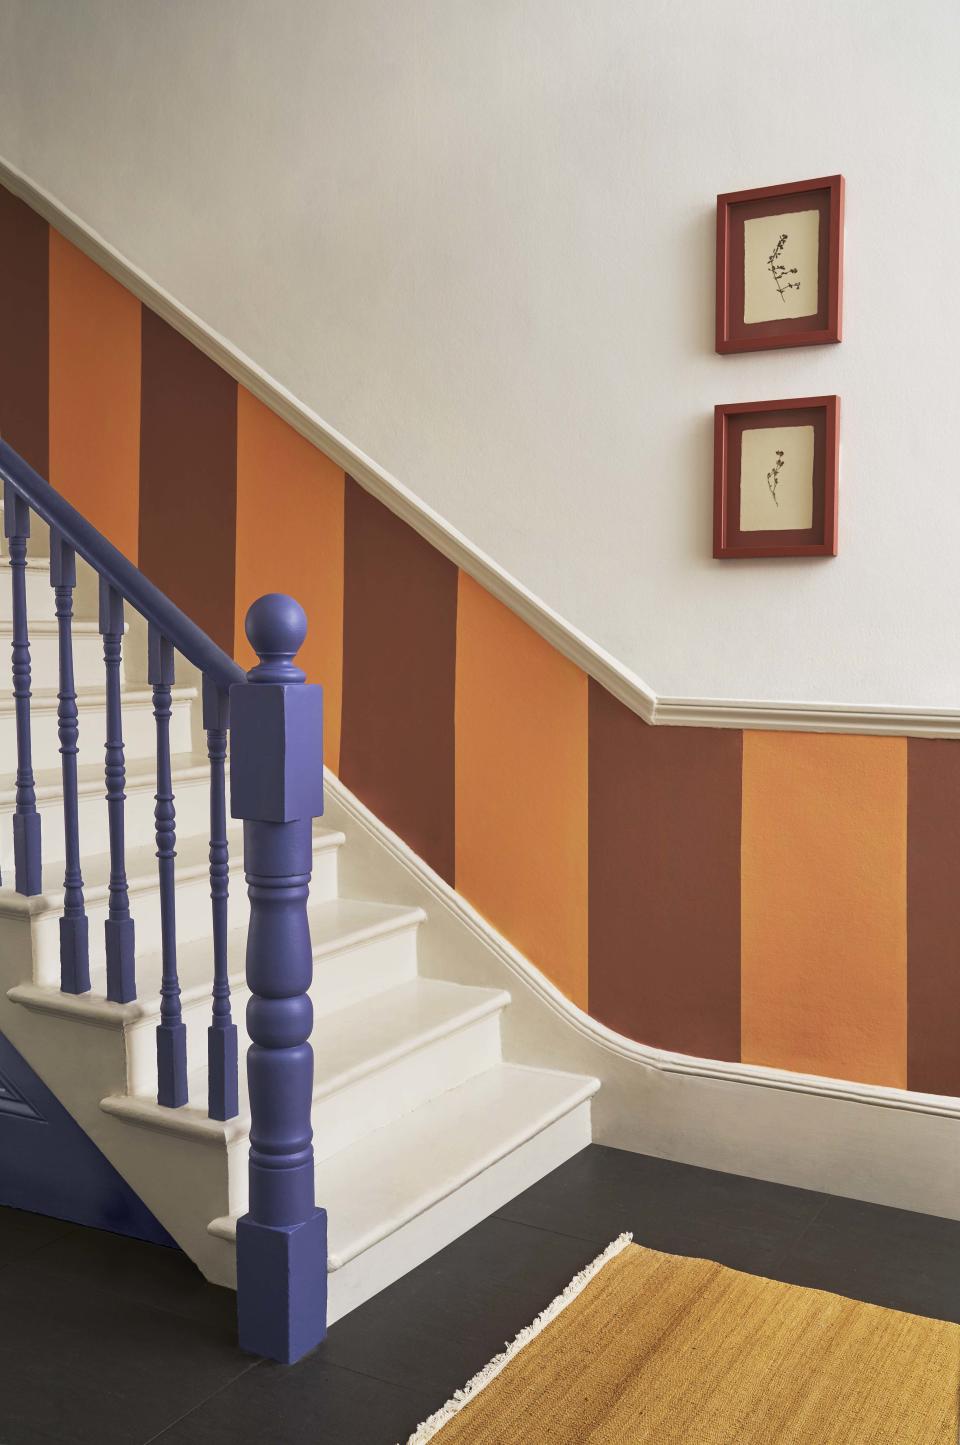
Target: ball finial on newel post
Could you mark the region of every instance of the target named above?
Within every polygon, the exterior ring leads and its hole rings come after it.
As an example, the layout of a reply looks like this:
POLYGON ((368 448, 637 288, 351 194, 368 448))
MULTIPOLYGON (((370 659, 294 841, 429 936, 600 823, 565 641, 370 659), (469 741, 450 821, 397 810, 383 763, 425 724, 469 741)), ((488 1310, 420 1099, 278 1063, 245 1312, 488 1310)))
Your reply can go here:
POLYGON ((271 593, 261 597, 249 607, 245 621, 246 637, 261 661, 248 672, 250 682, 296 683, 305 681, 305 672, 295 665, 293 659, 305 640, 308 625, 306 614, 298 602, 287 594, 271 593))

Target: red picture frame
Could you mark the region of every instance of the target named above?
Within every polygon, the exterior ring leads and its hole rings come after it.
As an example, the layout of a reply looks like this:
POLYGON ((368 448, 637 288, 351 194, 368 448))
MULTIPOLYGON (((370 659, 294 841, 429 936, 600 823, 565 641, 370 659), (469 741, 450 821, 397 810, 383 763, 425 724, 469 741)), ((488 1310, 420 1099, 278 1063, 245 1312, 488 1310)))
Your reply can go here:
MULTIPOLYGON (((839 396, 817 397, 717 405, 715 411, 714 500, 714 558, 735 558, 836 556, 838 543, 839 396), (783 465, 783 453, 774 447, 782 428, 812 429, 812 454, 809 485, 811 521, 809 526, 765 528, 760 524, 744 529, 742 501, 744 434, 776 430, 779 435, 770 437, 770 466, 783 465)), ((776 481, 771 496, 776 504, 776 481)))
MULTIPOLYGON (((717 195, 716 351, 723 354, 840 342, 842 334, 842 280, 844 220, 844 179, 840 174, 783 185, 764 187, 717 195), (747 222, 814 210, 820 213, 816 251, 818 255, 816 312, 808 315, 773 316, 753 321, 745 320, 746 256, 745 227, 747 222)), ((782 301, 792 286, 788 255, 784 256, 779 277, 771 271, 771 283, 777 287, 782 301)), ((764 270, 778 263, 771 254, 764 270)))

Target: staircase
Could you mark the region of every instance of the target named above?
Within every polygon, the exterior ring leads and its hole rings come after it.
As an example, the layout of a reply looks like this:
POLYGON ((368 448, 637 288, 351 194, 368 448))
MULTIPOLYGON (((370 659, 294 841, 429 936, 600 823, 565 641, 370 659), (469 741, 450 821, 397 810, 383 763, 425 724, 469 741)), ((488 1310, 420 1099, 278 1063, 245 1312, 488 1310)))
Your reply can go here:
MULTIPOLYGON (((0 443, 7 509, 34 509, 24 580, 31 666, 29 710, 35 802, 42 836, 42 871, 28 892, 12 885, 27 866, 22 839, 14 846, 14 817, 24 806, 23 698, 0 697, 0 1028, 210 1281, 237 1287, 237 1220, 249 1215, 251 1104, 245 1062, 249 901, 244 883, 242 823, 218 824, 217 739, 226 742, 210 680, 179 655, 169 693, 170 806, 176 830, 171 903, 164 895, 165 791, 162 774, 163 684, 157 689, 161 616, 140 617, 127 607, 119 679, 126 802, 110 805, 124 810, 121 854, 105 800, 103 740, 113 738, 104 664, 104 598, 119 594, 116 553, 0 443), (52 542, 63 598, 63 547, 78 551, 74 617, 70 625, 79 737, 75 785, 59 750, 64 727, 70 753, 70 686, 64 687, 63 618, 56 618, 50 577, 51 534, 35 512, 58 524, 52 542), (104 924, 118 916, 118 874, 123 875, 135 928, 135 996, 108 973, 104 924), (74 937, 88 937, 89 985, 73 992, 74 937), (70 894, 70 837, 79 837, 82 895, 70 894), (231 1098, 232 1023, 236 1023, 239 1088, 231 1098)), ((428 921, 423 909, 340 896, 339 859, 350 838, 313 823, 308 919, 313 972, 309 979, 314 1195, 327 1217, 327 1319, 331 1323, 376 1293, 588 1143, 594 1079, 529 1067, 503 1057, 501 1025, 509 993, 420 975, 417 940, 428 921)), ((259 1075, 250 1086, 260 1142, 275 1128, 267 1154, 290 1143, 287 1084, 268 1087, 259 1075)), ((0 645, 24 641, 6 564, 0 570, 0 645)), ((127 563, 121 579, 139 604, 153 592, 127 563)), ((290 1004, 291 987, 272 990, 253 977, 262 1003, 290 1004)), ((281 976, 289 961, 275 934, 265 970, 281 976)), ((296 1051, 257 1035, 257 1043, 285 1067, 296 1051)), ((252 1266, 240 1294, 271 1289, 252 1266)), ((303 1351, 266 1344, 259 1349, 288 1359, 303 1351)), ((272 1219, 262 1226, 287 1229, 298 1221, 272 1219)), ((276 822, 247 825, 265 830, 295 826, 276 822)), ((194 633, 181 632, 196 653, 194 633)))

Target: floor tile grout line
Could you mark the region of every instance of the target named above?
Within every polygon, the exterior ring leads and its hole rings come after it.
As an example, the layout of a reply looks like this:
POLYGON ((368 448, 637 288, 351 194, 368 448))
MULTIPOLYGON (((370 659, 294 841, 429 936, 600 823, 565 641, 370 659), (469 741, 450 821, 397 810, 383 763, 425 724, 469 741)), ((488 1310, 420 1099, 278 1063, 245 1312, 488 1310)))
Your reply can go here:
MULTIPOLYGON (((606 1234, 588 1235, 557 1229, 551 1226, 535 1224, 527 1220, 514 1218, 501 1212, 487 1217, 487 1219, 496 1219, 533 1230, 539 1233, 552 1234, 559 1238, 575 1240, 593 1246, 602 1245, 617 1237, 616 1232, 608 1238, 606 1234)), ((479 1223, 486 1223, 485 1219, 479 1223)))
POLYGON ((6 1270, 39 1253, 55 1244, 60 1242, 72 1232, 80 1227, 72 1224, 49 1239, 43 1244, 28 1248, 25 1252, 11 1259, 0 1265, 0 1275, 6 1270))
POLYGON ((788 1260, 820 1218, 830 1201, 830 1196, 825 1196, 821 1204, 795 1237, 783 1246, 771 1262, 770 1269, 778 1269, 788 1260))
MULTIPOLYGON (((212 1401, 230 1389, 254 1370, 266 1363, 263 1359, 256 1359, 251 1365, 172 1421, 165 1425, 160 1432, 138 1443, 138 1445, 152 1445, 163 1440, 164 1436, 212 1401)), ((429 1394, 429 1390, 417 1391, 391 1380, 332 1361, 322 1360, 323 1367, 383 1385, 414 1398, 421 1394, 429 1394)))
POLYGON ((137 1443, 137 1445, 152 1445, 198 1410, 223 1393, 264 1363, 262 1359, 255 1359, 230 1379, 171 1421, 164 1425, 160 1431, 137 1443))
MULTIPOLYGON (((338 1370, 376 1383, 385 1385, 392 1389, 400 1390, 412 1396, 422 1393, 429 1393, 428 1390, 416 1390, 407 1385, 399 1383, 393 1379, 349 1366, 338 1361, 322 1359, 323 1368, 338 1370)), ((437 1387, 442 1390, 446 1387, 441 1384, 437 1387)), ((444 1398, 449 1398, 449 1390, 444 1398)))

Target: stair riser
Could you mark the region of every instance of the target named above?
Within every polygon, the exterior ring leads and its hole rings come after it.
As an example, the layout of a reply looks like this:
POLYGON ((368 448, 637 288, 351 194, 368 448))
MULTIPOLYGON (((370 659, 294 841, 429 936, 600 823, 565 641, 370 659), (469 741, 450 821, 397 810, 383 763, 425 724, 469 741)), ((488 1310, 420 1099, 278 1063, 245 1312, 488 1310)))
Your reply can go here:
MULTIPOLYGON (((188 877, 181 875, 177 880, 175 905, 177 937, 180 942, 209 938, 211 929, 211 905, 208 874, 204 871, 188 877)), ((34 981, 39 984, 56 986, 59 980, 59 915, 52 912, 36 917, 32 923, 34 955, 34 981)), ((138 945, 141 951, 157 949, 160 937, 160 892, 156 881, 147 885, 140 879, 130 892, 131 912, 135 920, 138 945)), ((315 855, 311 896, 318 901, 336 897, 337 881, 336 849, 326 849, 315 855)), ((102 898, 87 903, 89 926, 89 954, 92 969, 105 967, 104 926, 108 911, 108 899, 102 898)), ((232 861, 229 888, 228 918, 230 929, 244 927, 249 911, 241 857, 232 861)), ((155 990, 158 980, 144 981, 144 988, 155 990)))
MULTIPOLYGON (((209 829, 209 780, 203 776, 174 782, 178 833, 184 836, 207 833, 209 829)), ((97 791, 84 789, 79 796, 79 827, 82 855, 87 856, 110 851, 107 809, 102 786, 97 791)), ((128 788, 125 809, 125 831, 129 840, 140 842, 151 837, 154 827, 155 783, 142 780, 128 788)), ((43 859, 46 864, 64 860, 64 832, 62 796, 37 798, 42 821, 41 827, 43 859)), ((13 865, 12 822, 13 808, 9 804, 0 808, 0 863, 5 871, 13 865)))
POLYGON ((315 1103, 312 1114, 315 1154, 318 1159, 326 1158, 441 1094, 501 1062, 500 1013, 495 1012, 429 1044, 315 1103))
MULTIPOLYGON (((36 620, 53 621, 55 617, 54 592, 49 580, 49 565, 45 563, 29 565, 26 570, 26 590, 28 619, 32 622, 36 620)), ((5 559, 0 566, 0 627, 9 628, 12 618, 12 596, 11 571, 5 559)), ((8 644, 3 656, 8 655, 9 639, 5 639, 8 644)))
MULTIPOLYGON (((126 700, 123 705, 123 722, 126 761, 155 757, 156 727, 150 699, 137 701, 126 700)), ((58 727, 56 703, 45 699, 42 705, 35 699, 31 709, 31 732, 34 770, 57 767, 60 763, 58 727)), ((102 760, 106 726, 105 706, 102 698, 81 700, 79 715, 79 759, 81 763, 102 760)), ((193 750, 190 696, 174 698, 171 722, 171 749, 173 753, 187 753, 193 750)), ((17 752, 15 719, 7 690, 0 698, 4 704, 0 717, 0 758, 5 774, 15 771, 17 752)))
POLYGON ((322 956, 315 964, 314 980, 310 990, 317 1019, 364 999, 411 981, 417 976, 418 966, 417 949, 418 925, 414 923, 384 935, 368 940, 335 954, 322 956))
MULTIPOLYGON (((396 1231, 328 1276, 328 1325, 337 1321, 462 1235, 591 1143, 591 1107, 588 1100, 531 1138, 396 1231)), ((323 1202, 323 1173, 320 1167, 317 1179, 318 1204, 323 1202)))
MULTIPOLYGON (((102 639, 97 631, 80 630, 75 627, 73 634, 73 655, 75 684, 77 688, 102 686, 104 677, 102 639)), ((30 640, 32 679, 36 686, 57 688, 59 675, 59 649, 57 635, 46 625, 42 633, 35 628, 30 630, 30 640)), ((11 636, 8 624, 0 627, 0 677, 4 676, 4 665, 8 668, 11 649, 11 636)))
MULTIPOLYGON (((316 1019, 340 1006, 337 997, 351 1002, 413 979, 417 969, 417 928, 415 924, 404 930, 365 942, 334 956, 326 956, 316 964, 311 992, 316 1019)), ((151 1017, 127 1028, 128 1092, 152 1094, 156 1087, 155 1017, 151 1017)), ((207 1063, 207 1031, 211 1017, 211 999, 208 993, 183 1002, 183 1018, 187 1028, 188 1072, 203 1068, 207 1063)), ((245 1014, 249 991, 242 987, 234 991, 231 1001, 233 1021, 237 1026, 241 1058, 248 1044, 245 1014)), ((194 1100, 199 1107, 205 1107, 205 1100, 194 1100)))

